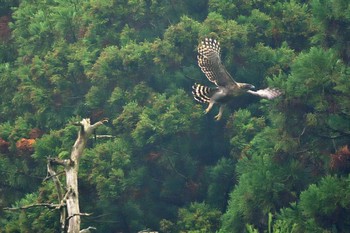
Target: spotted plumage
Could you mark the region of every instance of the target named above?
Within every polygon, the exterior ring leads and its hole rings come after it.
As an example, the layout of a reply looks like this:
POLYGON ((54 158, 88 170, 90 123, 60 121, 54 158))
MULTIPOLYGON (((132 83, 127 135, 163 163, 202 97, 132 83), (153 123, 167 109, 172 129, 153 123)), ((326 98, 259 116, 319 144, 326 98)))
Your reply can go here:
POLYGON ((208 79, 210 81, 216 85, 216 87, 207 87, 203 85, 195 83, 192 87, 193 91, 192 92, 195 100, 202 103, 208 103, 208 107, 206 108, 205 113, 209 112, 215 103, 221 104, 220 105, 219 113, 215 117, 216 121, 221 119, 225 104, 234 97, 246 93, 258 96, 262 98, 273 99, 281 94, 280 90, 268 88, 255 91, 251 89, 256 88, 252 85, 247 83, 239 83, 235 81, 225 68, 221 61, 220 52, 220 44, 217 40, 209 38, 205 38, 198 47, 198 57, 197 55, 198 64, 202 71, 208 79))

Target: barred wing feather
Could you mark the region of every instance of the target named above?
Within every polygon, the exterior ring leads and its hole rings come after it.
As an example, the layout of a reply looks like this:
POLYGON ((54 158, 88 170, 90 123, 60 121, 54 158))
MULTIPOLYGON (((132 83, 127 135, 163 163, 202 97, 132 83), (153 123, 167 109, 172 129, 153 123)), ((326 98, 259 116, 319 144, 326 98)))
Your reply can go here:
POLYGON ((220 54, 220 44, 217 40, 205 38, 205 40, 201 42, 200 46, 198 48, 198 57, 197 55, 198 64, 202 71, 210 81, 214 83, 216 86, 220 86, 237 85, 237 84, 228 72, 224 66, 221 61, 220 54))

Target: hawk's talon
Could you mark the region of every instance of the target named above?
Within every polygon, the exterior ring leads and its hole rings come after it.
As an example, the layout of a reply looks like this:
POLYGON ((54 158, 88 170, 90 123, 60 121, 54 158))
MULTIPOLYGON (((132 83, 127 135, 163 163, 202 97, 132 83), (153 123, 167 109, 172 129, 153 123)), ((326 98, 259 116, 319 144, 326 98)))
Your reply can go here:
POLYGON ((221 105, 219 111, 219 113, 213 118, 217 121, 219 121, 222 117, 223 112, 224 108, 224 105, 221 105))
POLYGON ((219 114, 217 115, 213 118, 217 121, 219 121, 221 119, 222 115, 223 114, 219 114))
POLYGON ((214 102, 210 102, 208 106, 205 110, 206 111, 204 111, 206 115, 212 108, 214 104, 214 102))

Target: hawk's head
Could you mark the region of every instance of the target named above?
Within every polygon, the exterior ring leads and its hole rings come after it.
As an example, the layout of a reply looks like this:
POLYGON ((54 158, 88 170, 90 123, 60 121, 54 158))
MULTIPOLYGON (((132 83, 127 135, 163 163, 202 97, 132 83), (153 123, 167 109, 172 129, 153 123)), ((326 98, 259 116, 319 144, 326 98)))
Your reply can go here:
POLYGON ((239 83, 239 87, 244 90, 250 90, 255 89, 255 86, 251 84, 245 83, 239 83))

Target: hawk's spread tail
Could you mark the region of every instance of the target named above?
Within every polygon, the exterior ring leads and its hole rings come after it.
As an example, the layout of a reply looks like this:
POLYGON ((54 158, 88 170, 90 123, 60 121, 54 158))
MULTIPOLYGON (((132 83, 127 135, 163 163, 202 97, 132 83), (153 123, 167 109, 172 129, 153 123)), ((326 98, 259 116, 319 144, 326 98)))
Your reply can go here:
POLYGON ((192 93, 194 97, 194 99, 201 103, 208 103, 210 102, 210 98, 212 95, 213 89, 202 85, 200 84, 195 83, 192 87, 192 93))

